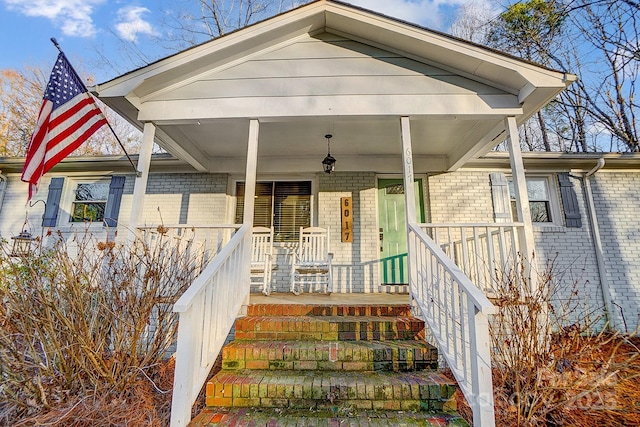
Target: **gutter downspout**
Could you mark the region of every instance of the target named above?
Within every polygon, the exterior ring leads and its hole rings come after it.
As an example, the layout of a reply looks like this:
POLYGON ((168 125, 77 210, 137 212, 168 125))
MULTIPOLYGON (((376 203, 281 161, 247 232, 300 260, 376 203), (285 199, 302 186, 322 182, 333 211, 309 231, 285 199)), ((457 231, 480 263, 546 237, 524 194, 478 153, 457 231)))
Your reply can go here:
POLYGON ((606 272, 606 268, 603 249, 593 196, 590 181, 590 177, 604 167, 605 163, 604 158, 600 158, 592 169, 583 175, 583 182, 585 189, 585 193, 593 238, 596 257, 601 288, 605 305, 605 314, 611 329, 617 329, 617 324, 613 310, 612 298, 609 283, 606 272))
POLYGON ((6 176, 2 174, 2 172, 0 169, 0 211, 1 211, 3 203, 4 195, 5 197, 6 189, 8 184, 8 180, 6 176))

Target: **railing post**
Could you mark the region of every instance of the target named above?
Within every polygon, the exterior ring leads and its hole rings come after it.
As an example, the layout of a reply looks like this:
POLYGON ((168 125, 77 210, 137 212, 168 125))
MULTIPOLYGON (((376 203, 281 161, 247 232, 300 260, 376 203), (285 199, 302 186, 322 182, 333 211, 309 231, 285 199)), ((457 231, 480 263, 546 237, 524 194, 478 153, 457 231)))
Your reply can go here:
POLYGON ((176 357, 181 363, 175 365, 174 382, 172 395, 171 418, 170 422, 171 427, 178 427, 187 426, 191 420, 191 413, 192 403, 194 399, 192 395, 195 367, 195 363, 194 350, 198 347, 196 338, 199 328, 195 328, 192 320, 193 314, 192 310, 180 313, 178 324, 178 335, 179 339, 176 346, 176 357))
POLYGON ((469 402, 473 412, 473 426, 494 427, 495 423, 494 403, 490 351, 491 339, 489 335, 489 330, 488 317, 474 306, 473 301, 468 296, 469 335, 471 342, 470 348, 471 352, 472 393, 473 399, 469 402))

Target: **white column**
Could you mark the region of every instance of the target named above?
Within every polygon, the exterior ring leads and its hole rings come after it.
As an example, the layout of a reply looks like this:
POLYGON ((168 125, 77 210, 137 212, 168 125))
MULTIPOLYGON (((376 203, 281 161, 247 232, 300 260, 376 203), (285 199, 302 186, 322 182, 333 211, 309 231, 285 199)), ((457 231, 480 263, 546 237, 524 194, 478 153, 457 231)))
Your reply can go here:
MULTIPOLYGON (((527 270, 531 267, 535 267, 534 260, 534 243, 533 230, 525 174, 516 120, 514 116, 505 118, 505 126, 510 156, 510 162, 515 193, 518 217, 518 221, 524 224, 523 230, 520 231, 519 235, 520 251, 526 263, 528 262, 527 270)), ((528 274, 531 281, 531 290, 534 286, 535 274, 528 274)))
POLYGON ((248 143, 246 169, 244 202, 243 223, 253 225, 254 207, 256 182, 257 166, 258 134, 259 136, 259 121, 255 119, 250 120, 248 143))
MULTIPOLYGON (((257 167, 258 137, 259 139, 259 121, 256 119, 251 119, 249 126, 245 183, 244 207, 243 218, 243 224, 247 224, 252 227, 253 223, 255 198, 257 167)), ((246 306, 249 306, 250 289, 251 240, 251 230, 249 230, 248 244, 245 245, 244 258, 245 262, 244 264, 246 271, 246 287, 247 285, 246 295, 241 312, 246 314, 246 306)))
POLYGON ((401 117, 402 154, 403 166, 403 171, 405 199, 407 222, 415 223, 417 218, 415 200, 414 176, 412 160, 412 147, 410 125, 409 117, 401 117))
MULTIPOLYGON (((402 156, 403 170, 403 177, 405 198, 406 224, 416 224, 416 208, 415 199, 414 176, 412 157, 412 146, 410 124, 410 118, 404 115, 401 119, 402 156)), ((411 300, 413 303, 413 288, 417 282, 417 273, 413 256, 417 255, 414 242, 407 228, 407 266, 409 282, 409 291, 411 300)))
POLYGON ((149 121, 144 124, 142 145, 141 146, 137 166, 138 176, 136 177, 133 194, 133 198, 129 224, 130 230, 134 233, 136 227, 141 223, 149 171, 152 151, 155 135, 156 126, 149 121))

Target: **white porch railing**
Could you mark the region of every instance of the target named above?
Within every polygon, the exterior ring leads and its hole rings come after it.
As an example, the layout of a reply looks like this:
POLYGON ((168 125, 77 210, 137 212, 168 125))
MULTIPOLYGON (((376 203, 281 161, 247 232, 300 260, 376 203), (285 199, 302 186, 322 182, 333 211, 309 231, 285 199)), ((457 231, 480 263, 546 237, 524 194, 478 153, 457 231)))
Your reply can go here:
POLYGON ((480 427, 494 427, 495 422, 490 353, 490 340, 487 315, 495 313, 495 308, 485 296, 444 252, 442 248, 427 235, 420 224, 408 224, 409 246, 410 292, 414 306, 418 309, 417 315, 423 319, 431 331, 441 352, 448 364, 473 411, 473 425, 480 427))
POLYGON ((251 227, 244 224, 196 279, 190 287, 174 305, 174 312, 179 313, 178 336, 171 416, 171 427, 185 426, 190 422, 191 408, 207 378, 214 363, 224 344, 244 301, 248 300, 249 290, 251 227))
POLYGON ((496 287, 500 285, 503 274, 507 274, 517 268, 519 248, 518 235, 520 230, 525 226, 521 223, 465 223, 461 224, 420 224, 420 226, 443 251, 463 272, 470 280, 488 296, 495 295, 496 287))
POLYGON ((206 224, 202 225, 178 224, 171 224, 167 225, 141 226, 136 227, 140 233, 140 237, 147 243, 151 243, 161 235, 174 239, 176 245, 190 246, 191 250, 196 251, 195 255, 197 259, 201 259, 203 268, 220 252, 224 245, 231 240, 231 238, 240 225, 235 224, 217 225, 206 224))

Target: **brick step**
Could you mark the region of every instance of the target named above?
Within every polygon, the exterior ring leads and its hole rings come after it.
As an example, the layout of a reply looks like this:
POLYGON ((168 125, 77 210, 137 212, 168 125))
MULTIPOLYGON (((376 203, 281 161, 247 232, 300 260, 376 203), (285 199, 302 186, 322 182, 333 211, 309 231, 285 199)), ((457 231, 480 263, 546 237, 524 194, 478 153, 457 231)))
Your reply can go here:
POLYGON ((336 411, 328 410, 249 408, 209 408, 202 412, 191 422, 190 427, 220 427, 231 426, 242 427, 246 426, 263 427, 396 427, 468 427, 467 423, 460 417, 454 414, 436 414, 425 412, 414 412, 410 411, 396 412, 386 412, 367 410, 340 409, 336 411))
POLYGON ((335 342, 303 341, 234 341, 223 348, 223 369, 234 370, 242 369, 277 370, 370 371, 411 371, 437 368, 438 358, 437 349, 423 341, 407 341, 343 341, 335 342))
POLYGON ((370 305, 311 305, 289 304, 255 304, 247 306, 247 316, 312 316, 316 317, 321 316, 361 316, 408 317, 412 316, 410 305, 392 305, 388 306, 370 305))
POLYGON ((313 371, 269 371, 241 370, 239 371, 222 371, 213 377, 206 385, 206 406, 322 409, 345 408, 364 410, 425 410, 432 411, 455 410, 455 383, 438 372, 423 371, 406 373, 387 372, 379 373, 313 371))
POLYGON ((248 316, 237 319, 236 324, 235 338, 239 340, 309 340, 332 341, 347 341, 372 340, 376 341, 399 340, 415 340, 424 338, 424 322, 413 317, 341 316, 248 316))

